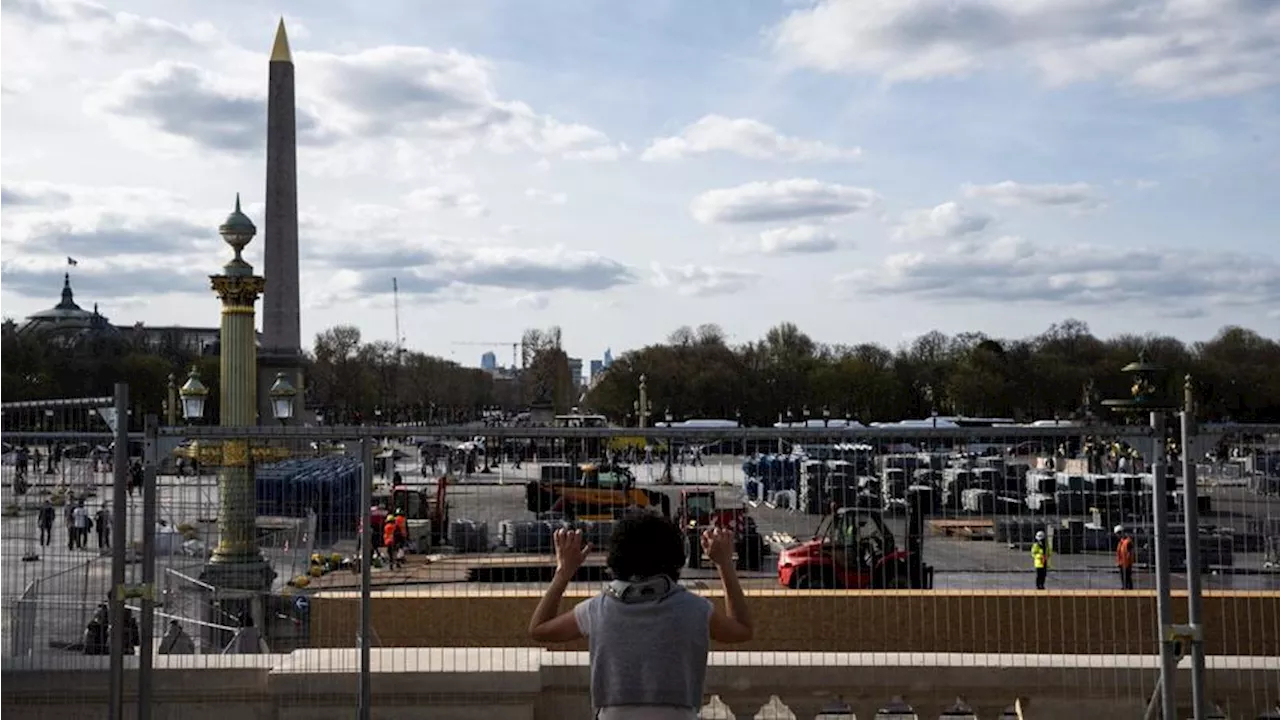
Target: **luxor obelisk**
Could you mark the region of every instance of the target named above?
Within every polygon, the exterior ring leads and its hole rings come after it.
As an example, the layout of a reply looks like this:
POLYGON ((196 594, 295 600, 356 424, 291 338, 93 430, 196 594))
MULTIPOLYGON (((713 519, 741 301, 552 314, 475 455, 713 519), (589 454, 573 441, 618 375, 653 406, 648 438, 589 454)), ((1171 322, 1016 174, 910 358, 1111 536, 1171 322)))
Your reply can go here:
POLYGON ((283 19, 280 19, 269 62, 264 237, 264 275, 267 282, 263 302, 263 335, 258 362, 258 424, 278 423, 272 411, 269 391, 278 373, 283 372, 298 392, 298 400, 291 424, 300 423, 305 408, 300 327, 300 296, 297 191, 296 115, 294 66, 283 19))

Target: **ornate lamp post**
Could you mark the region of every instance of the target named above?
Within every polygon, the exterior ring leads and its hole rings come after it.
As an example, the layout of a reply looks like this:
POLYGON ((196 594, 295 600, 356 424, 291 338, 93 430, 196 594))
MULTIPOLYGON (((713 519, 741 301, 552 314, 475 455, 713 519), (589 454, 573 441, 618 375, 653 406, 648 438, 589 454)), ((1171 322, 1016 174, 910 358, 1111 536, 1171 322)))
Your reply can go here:
POLYGON ((822 411, 823 421, 824 427, 829 427, 831 416, 831 412, 829 406, 824 405, 822 411))
POLYGON ((281 372, 276 375, 275 380, 269 391, 272 404, 273 416, 280 421, 282 426, 287 424, 294 414, 294 404, 297 391, 288 380, 286 373, 281 372))
MULTIPOLYGON (((1152 509, 1158 620, 1160 624, 1161 650, 1160 687, 1163 716, 1166 720, 1177 718, 1174 682, 1177 662, 1175 647, 1178 641, 1178 629, 1173 624, 1170 591, 1170 566, 1168 536, 1169 489, 1167 485, 1167 473, 1165 445, 1166 412, 1174 407, 1162 397, 1161 389, 1165 368, 1148 362, 1144 351, 1139 354, 1138 360, 1125 366, 1121 371, 1134 376, 1129 398, 1104 400, 1102 404, 1117 412, 1135 415, 1148 412, 1152 436, 1151 454, 1152 466, 1152 509)), ((1187 548, 1197 548, 1197 540, 1189 537, 1187 548)), ((1193 553, 1188 551, 1188 561, 1193 553)), ((1197 715, 1203 716, 1203 709, 1197 715)))
POLYGON ((187 379, 178 392, 181 399, 183 416, 189 423, 203 418, 208 391, 201 381, 196 367, 192 366, 187 379))
MULTIPOLYGON (((256 234, 256 226, 241 212, 238 194, 235 209, 219 228, 219 233, 235 253, 221 274, 210 276, 212 288, 222 302, 220 337, 220 422, 221 427, 245 428, 257 426, 257 352, 255 332, 255 303, 265 288, 265 282, 242 257, 242 252, 256 234)), ((261 555, 256 540, 256 498, 249 443, 242 438, 223 441, 221 468, 219 472, 219 542, 201 575, 202 580, 216 588, 249 591, 249 599, 269 590, 275 573, 261 555)))

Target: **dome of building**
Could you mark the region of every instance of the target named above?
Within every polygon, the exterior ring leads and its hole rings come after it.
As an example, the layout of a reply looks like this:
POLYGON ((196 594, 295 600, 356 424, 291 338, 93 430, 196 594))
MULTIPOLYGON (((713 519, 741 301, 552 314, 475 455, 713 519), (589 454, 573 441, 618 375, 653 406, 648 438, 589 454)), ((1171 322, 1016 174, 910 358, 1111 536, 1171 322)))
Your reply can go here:
POLYGON ((50 333, 72 341, 81 336, 93 333, 117 334, 116 330, 105 317, 100 314, 96 305, 92 311, 81 308, 75 301, 68 274, 64 274, 64 285, 59 303, 52 308, 32 314, 18 329, 18 334, 50 333))

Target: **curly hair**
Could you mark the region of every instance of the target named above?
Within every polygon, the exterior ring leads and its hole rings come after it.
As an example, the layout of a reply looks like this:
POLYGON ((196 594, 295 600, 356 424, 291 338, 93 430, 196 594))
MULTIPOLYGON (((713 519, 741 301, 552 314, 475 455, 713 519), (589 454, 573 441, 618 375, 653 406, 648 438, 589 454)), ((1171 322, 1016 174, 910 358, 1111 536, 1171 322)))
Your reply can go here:
POLYGON ((609 542, 607 565, 616 579, 627 580, 665 575, 677 581, 685 561, 685 544, 683 534, 674 522, 662 516, 650 513, 633 513, 624 516, 615 523, 609 542))

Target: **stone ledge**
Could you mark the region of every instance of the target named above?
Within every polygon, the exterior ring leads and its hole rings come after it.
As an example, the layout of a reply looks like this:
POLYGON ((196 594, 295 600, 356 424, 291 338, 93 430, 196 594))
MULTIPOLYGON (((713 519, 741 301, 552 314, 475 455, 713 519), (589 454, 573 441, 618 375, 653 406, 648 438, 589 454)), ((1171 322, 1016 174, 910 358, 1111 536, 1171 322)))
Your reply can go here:
MULTIPOLYGON (((739 711, 757 708, 777 694, 802 718, 839 694, 854 705, 862 717, 893 695, 903 694, 923 711, 943 708, 959 694, 988 715, 997 714, 1019 694, 1033 697, 1037 718, 1078 718, 1082 707, 1102 718, 1140 708, 1153 683, 1158 662, 1154 656, 1042 655, 937 653, 712 652, 705 689, 739 711)), ((383 648, 371 650, 375 702, 379 718, 414 718, 428 705, 433 718, 530 720, 586 716, 589 678, 587 653, 526 648, 383 648)), ((242 656, 159 656, 154 680, 157 717, 181 717, 185 720, 225 720, 229 714, 243 720, 309 720, 350 717, 358 681, 359 652, 354 649, 311 649, 284 655, 242 656)), ((108 670, 104 658, 84 658, 97 667, 58 670, 48 662, 5 663, 3 708, 8 718, 40 720, 52 717, 97 718, 106 707, 108 670)), ((1212 656, 1207 659, 1212 697, 1242 709, 1263 703, 1280 692, 1280 658, 1212 656)), ((1184 661, 1179 672, 1179 690, 1186 691, 1189 662, 1184 661)), ((127 694, 136 692, 136 669, 126 672, 127 694)))

